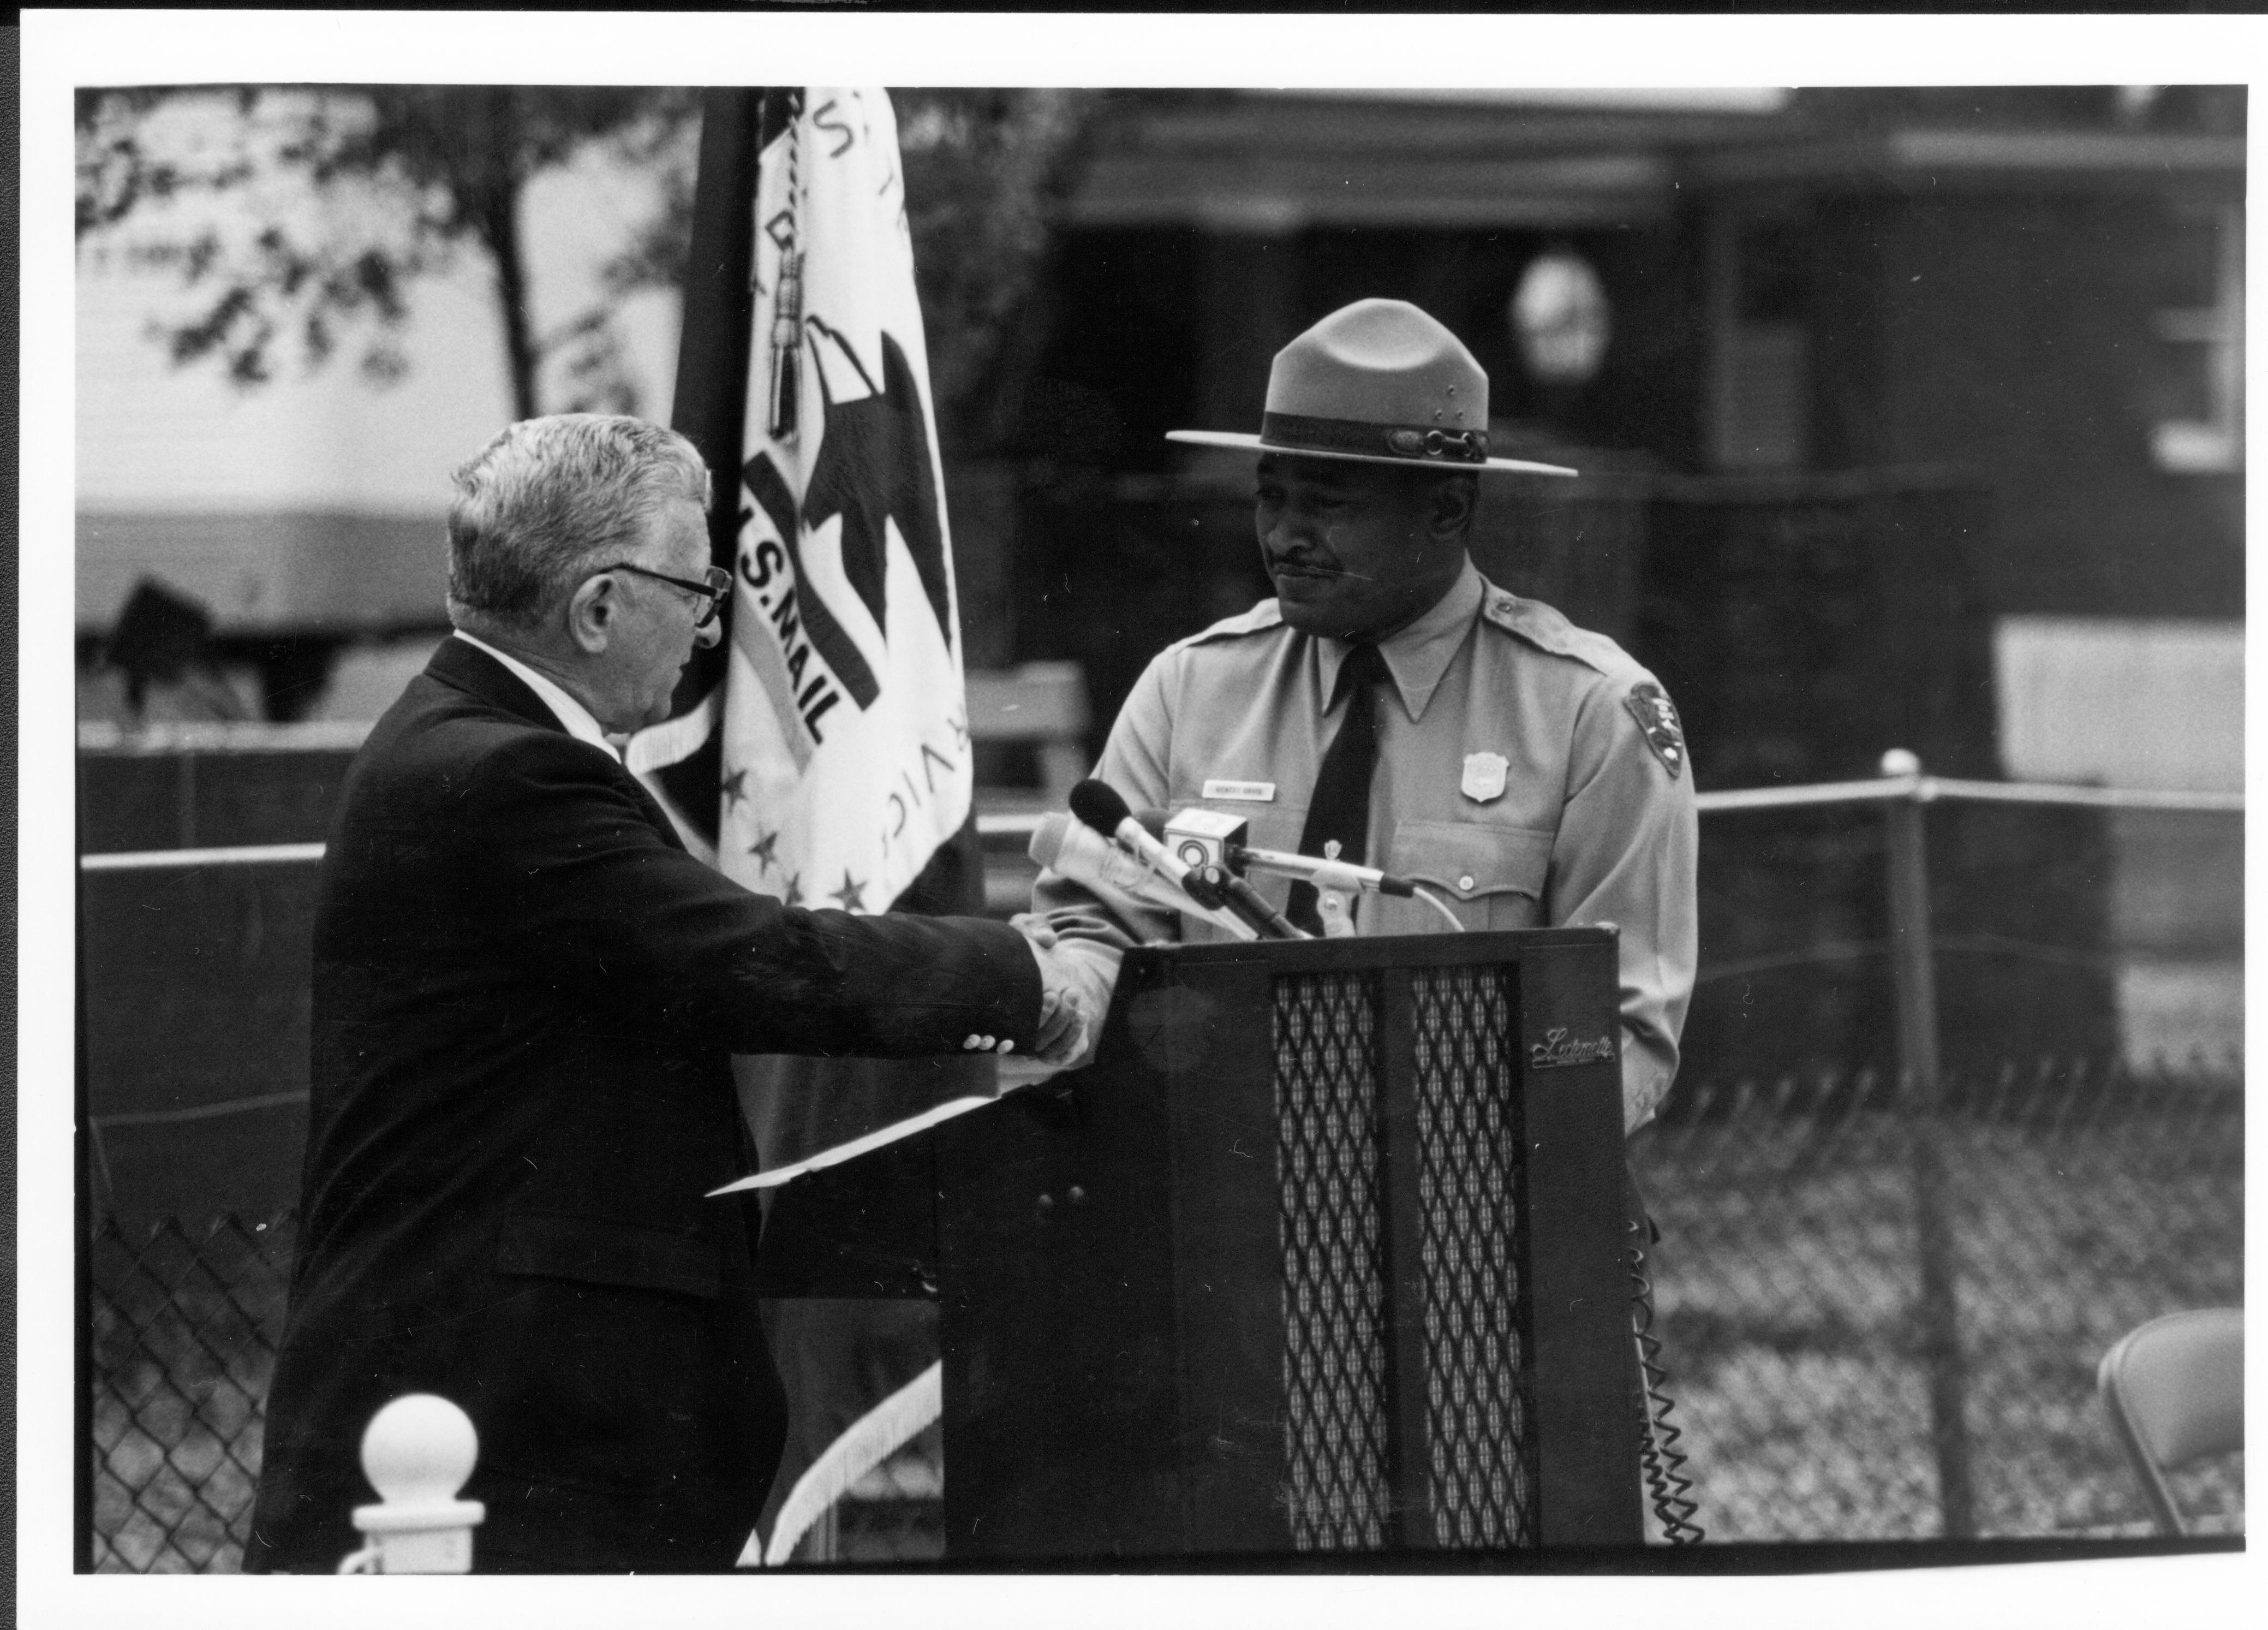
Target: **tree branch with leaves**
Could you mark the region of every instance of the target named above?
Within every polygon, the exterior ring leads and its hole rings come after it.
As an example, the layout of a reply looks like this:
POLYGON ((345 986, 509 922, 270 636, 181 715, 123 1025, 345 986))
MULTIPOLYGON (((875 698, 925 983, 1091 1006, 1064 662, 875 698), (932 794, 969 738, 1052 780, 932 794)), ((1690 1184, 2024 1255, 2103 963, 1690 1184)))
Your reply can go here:
MULTIPOLYGON (((82 254, 173 272, 201 303, 190 314, 158 321, 155 336, 178 365, 215 362, 241 386, 260 386, 292 356, 314 367, 357 341, 360 372, 378 384, 401 376, 411 286, 475 252, 489 265, 516 417, 549 410, 638 410, 614 315, 633 293, 679 287, 688 240, 700 98, 696 90, 641 87, 249 86, 89 89, 77 100, 77 232, 82 254), (652 206, 597 269, 598 301, 542 332, 532 315, 523 211, 530 183, 593 152, 651 180, 652 206)), ((940 430, 954 445, 983 448, 1001 439, 1005 380, 1031 364, 1033 302, 1052 246, 1052 218, 1101 100, 1077 91, 948 89, 894 92, 940 430)))
POLYGON ((82 254, 173 271, 203 302, 191 316, 158 324, 158 337, 177 365, 213 358, 240 385, 261 384, 291 352, 313 367, 357 336, 362 372, 380 383, 401 374, 410 284, 451 268, 468 248, 482 255, 490 269, 516 416, 539 413, 547 364, 564 379, 563 409, 630 407, 612 306, 634 288, 674 280, 675 269, 652 249, 685 213, 698 107, 694 92, 646 87, 235 86, 83 91, 77 104, 77 232, 82 254), (529 182, 593 151, 660 179, 659 207, 600 271, 602 301, 547 333, 538 333, 531 306, 522 212, 529 182))

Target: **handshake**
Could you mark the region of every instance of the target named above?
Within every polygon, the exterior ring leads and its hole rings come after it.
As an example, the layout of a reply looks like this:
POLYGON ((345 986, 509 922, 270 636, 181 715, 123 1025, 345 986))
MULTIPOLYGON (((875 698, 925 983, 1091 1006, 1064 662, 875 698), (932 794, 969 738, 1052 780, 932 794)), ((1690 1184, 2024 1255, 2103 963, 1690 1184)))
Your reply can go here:
MULTIPOLYGON (((1027 912, 1011 920, 1028 941, 1042 979, 1042 993, 1040 1024, 1030 1055, 1041 1064, 1061 1069, 1089 1063, 1108 1007, 1120 955, 1116 948, 1081 940, 1062 941, 1042 917, 1027 912)), ((1005 1055, 1015 1046, 1013 1041, 972 1034, 963 1043, 964 1051, 994 1051, 1005 1055)))

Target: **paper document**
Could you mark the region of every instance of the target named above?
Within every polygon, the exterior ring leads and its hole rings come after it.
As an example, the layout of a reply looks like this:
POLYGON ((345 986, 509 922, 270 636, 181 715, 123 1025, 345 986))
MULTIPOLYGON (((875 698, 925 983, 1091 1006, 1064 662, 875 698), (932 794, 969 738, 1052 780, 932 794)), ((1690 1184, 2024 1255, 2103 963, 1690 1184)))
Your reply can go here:
MULTIPOLYGON (((799 1176, 851 1160, 926 1130, 946 1120, 998 1101, 998 1096, 969 1095, 945 1101, 917 1115, 887 1125, 787 1165, 761 1172, 710 1191, 706 1198, 779 1186, 799 1176)), ((1058 1067, 1012 1057, 1000 1061, 998 1076, 1000 1095, 1059 1073, 1058 1067)))

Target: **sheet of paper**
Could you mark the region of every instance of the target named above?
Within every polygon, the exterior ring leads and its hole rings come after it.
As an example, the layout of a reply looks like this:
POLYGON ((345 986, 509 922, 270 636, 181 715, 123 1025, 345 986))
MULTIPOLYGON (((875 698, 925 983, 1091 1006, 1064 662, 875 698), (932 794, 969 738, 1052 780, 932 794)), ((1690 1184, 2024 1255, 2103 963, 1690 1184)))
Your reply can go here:
MULTIPOLYGON (((777 1187, 803 1175, 851 1160, 924 1131, 948 1119, 998 1101, 996 1096, 971 1095, 944 1101, 915 1116, 891 1124, 783 1167, 769 1169, 709 1191, 708 1199, 740 1191, 777 1187)), ((1057 1067, 1012 1056, 999 1061, 998 1081, 1001 1095, 1058 1074, 1057 1067)))

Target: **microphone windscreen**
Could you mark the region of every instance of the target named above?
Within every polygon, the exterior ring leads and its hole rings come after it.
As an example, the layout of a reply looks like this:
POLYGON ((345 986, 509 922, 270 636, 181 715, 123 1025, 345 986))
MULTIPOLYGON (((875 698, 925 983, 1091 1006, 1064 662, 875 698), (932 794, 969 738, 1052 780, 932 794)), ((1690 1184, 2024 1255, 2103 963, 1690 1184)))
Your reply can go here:
POLYGON ((1106 783, 1092 778, 1080 781, 1071 789, 1068 800, 1071 812, 1085 824, 1106 836, 1114 835, 1121 822, 1127 819, 1130 812, 1123 796, 1106 783))
POLYGON ((1069 828, 1069 818, 1060 811, 1045 814, 1032 836, 1027 851, 1029 858, 1043 868, 1054 868, 1061 854, 1069 828))

